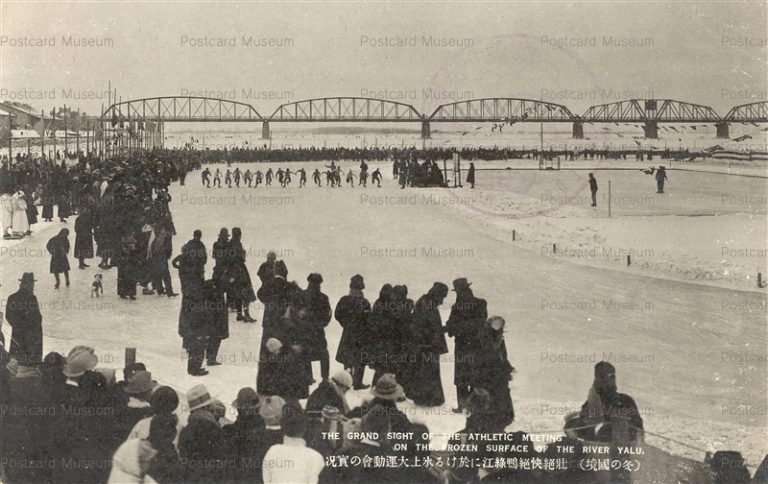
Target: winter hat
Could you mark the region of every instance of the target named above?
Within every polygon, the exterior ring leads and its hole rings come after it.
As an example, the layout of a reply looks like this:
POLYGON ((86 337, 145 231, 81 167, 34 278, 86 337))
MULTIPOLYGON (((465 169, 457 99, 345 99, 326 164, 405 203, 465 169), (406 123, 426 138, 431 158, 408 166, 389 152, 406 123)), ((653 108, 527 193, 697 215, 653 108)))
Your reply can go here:
POLYGON ((270 338, 266 341, 265 345, 267 349, 270 353, 275 354, 283 347, 282 342, 275 338, 270 338))
POLYGON ((64 375, 71 378, 82 376, 86 371, 92 370, 96 367, 98 360, 96 356, 91 352, 89 348, 82 348, 78 349, 74 349, 67 358, 63 371, 64 375))
POLYGON ((476 388, 471 393, 466 402, 466 408, 473 414, 484 414, 489 412, 491 401, 490 393, 486 390, 481 388, 476 388))
POLYGON ((271 426, 279 426, 281 421, 283 408, 285 406, 285 402, 280 396, 268 396, 263 401, 259 413, 264 420, 266 425, 271 426))
POLYGON ((151 373, 147 371, 137 371, 128 381, 124 388, 124 391, 129 394, 140 394, 145 393, 153 389, 156 384, 152 379, 151 373))
POLYGON ((396 382, 395 375, 388 373, 383 375, 377 380, 375 385, 372 389, 372 392, 375 397, 387 400, 397 400, 404 395, 404 388, 396 382))
POLYGON ((200 384, 191 388, 187 393, 187 400, 190 412, 209 405, 215 401, 210 395, 205 385, 200 384))
POLYGON ((340 370, 336 373, 335 373, 331 379, 336 385, 342 387, 346 390, 350 389, 353 385, 353 381, 352 377, 348 371, 344 370, 340 370))
POLYGON ((317 273, 312 273, 308 275, 307 281, 311 283, 320 284, 324 281, 321 275, 317 273))
POLYGON ((255 390, 249 387, 245 387, 240 389, 237 395, 237 399, 232 402, 232 407, 233 407, 239 410, 241 409, 258 408, 260 405, 260 401, 258 395, 255 390))
POLYGON ((363 276, 362 276, 358 274, 351 278, 349 287, 352 289, 363 290, 365 287, 363 276))
POLYGON ((167 386, 164 386, 157 388, 150 398, 150 406, 156 415, 165 414, 172 414, 178 406, 179 402, 178 396, 175 390, 167 386))

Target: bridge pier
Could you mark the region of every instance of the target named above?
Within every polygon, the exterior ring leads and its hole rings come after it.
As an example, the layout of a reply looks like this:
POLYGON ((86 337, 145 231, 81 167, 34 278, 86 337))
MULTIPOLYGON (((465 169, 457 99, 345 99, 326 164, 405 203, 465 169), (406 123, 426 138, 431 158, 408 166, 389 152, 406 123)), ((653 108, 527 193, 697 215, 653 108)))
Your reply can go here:
POLYGON ((643 127, 645 135, 645 138, 658 139, 658 121, 646 121, 643 127))
POLYGON ((271 139, 271 134, 269 125, 269 121, 263 121, 262 128, 262 139, 266 140, 271 139))
POLYGON ((431 139, 431 130, 430 126, 429 121, 422 121, 421 134, 421 138, 424 139, 431 139))
POLYGON ((720 139, 730 139, 729 132, 729 124, 726 122, 721 122, 716 124, 715 123, 716 129, 716 137, 720 139))
POLYGON ((572 138, 575 139, 583 139, 584 137, 583 122, 579 121, 574 121, 573 123, 572 134, 572 138))

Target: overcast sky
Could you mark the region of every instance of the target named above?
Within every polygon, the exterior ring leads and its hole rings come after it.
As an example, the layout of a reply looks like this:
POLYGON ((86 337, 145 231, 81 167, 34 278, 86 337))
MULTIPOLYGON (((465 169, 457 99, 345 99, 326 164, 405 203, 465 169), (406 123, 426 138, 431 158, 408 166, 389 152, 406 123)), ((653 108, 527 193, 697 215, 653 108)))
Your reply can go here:
POLYGON ((252 104, 263 115, 269 115, 280 103, 325 96, 354 96, 385 97, 413 104, 419 111, 430 113, 440 103, 479 97, 514 97, 539 98, 564 104, 579 114, 590 105, 616 101, 627 97, 678 99, 710 105, 723 115, 731 106, 767 98, 768 85, 766 2, 517 3, 237 3, 166 2, 162 3, 18 3, 3 1, 0 46, 0 89, 4 100, 14 98, 44 109, 67 103, 93 114, 100 110, 110 79, 123 100, 207 91, 252 104), (103 45, 79 47, 64 45, 70 36, 103 45), (192 45, 207 41, 225 46, 192 45), (270 46, 245 45, 250 40, 270 46), (54 40, 55 46, 34 46, 54 40))

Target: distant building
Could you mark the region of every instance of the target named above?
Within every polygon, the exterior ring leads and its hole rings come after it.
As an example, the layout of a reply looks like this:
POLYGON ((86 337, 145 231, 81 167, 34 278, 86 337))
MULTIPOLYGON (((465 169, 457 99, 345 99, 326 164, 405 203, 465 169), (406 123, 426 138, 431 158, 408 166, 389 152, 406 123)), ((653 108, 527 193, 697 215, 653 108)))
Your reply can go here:
POLYGON ((0 110, 0 140, 6 140, 10 137, 11 129, 11 121, 12 117, 10 113, 4 110, 0 110))
POLYGON ((11 115, 11 129, 36 129, 40 131, 42 127, 41 121, 45 119, 45 128, 49 130, 54 128, 54 124, 58 130, 59 118, 52 118, 49 114, 45 114, 41 111, 36 110, 31 106, 21 103, 6 101, 0 102, 0 109, 11 115))

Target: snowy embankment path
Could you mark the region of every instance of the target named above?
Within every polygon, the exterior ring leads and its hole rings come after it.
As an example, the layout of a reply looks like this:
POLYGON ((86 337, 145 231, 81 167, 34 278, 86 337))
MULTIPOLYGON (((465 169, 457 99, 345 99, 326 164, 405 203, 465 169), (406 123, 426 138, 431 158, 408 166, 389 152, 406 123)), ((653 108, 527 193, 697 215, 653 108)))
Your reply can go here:
MULTIPOLYGON (((290 279, 305 287, 308 272, 321 272, 332 306, 346 293, 350 276, 359 273, 365 277, 367 298, 373 303, 383 283, 406 284, 414 301, 438 281, 449 283, 462 275, 472 281, 476 296, 487 299, 490 314, 502 315, 507 321, 506 341, 511 363, 519 370, 511 387, 518 419, 511 429, 550 430, 561 429, 563 416, 581 405, 592 382, 593 364, 607 358, 617 366, 619 390, 634 397, 643 415, 647 429, 707 450, 740 450, 753 468, 768 451, 766 412, 766 295, 661 279, 572 263, 568 260, 542 256, 514 245, 506 232, 477 224, 472 215, 443 203, 429 203, 428 193, 441 194, 439 190, 398 189, 385 165, 383 188, 315 188, 311 184, 299 190, 296 176, 291 187, 202 189, 198 171, 189 175, 186 186, 172 185, 172 210, 178 234, 174 241, 174 255, 198 227, 209 252, 220 227, 241 227, 251 275, 257 287, 256 270, 270 248, 287 263, 290 279), (372 202, 374 196, 418 195, 411 202, 372 202)), ((72 287, 54 290, 44 245, 63 223, 36 224, 33 237, 11 244, 2 252, 2 301, 15 290, 22 271, 35 271, 44 320, 45 350, 66 353, 78 343, 95 347, 103 366, 122 367, 124 347, 136 347, 138 360, 144 362, 157 380, 182 392, 202 382, 229 407, 239 388, 255 383, 262 314, 257 302, 251 309, 257 324, 242 324, 230 316, 230 338, 223 342, 220 357, 224 362, 204 378, 188 377, 176 327, 181 300, 139 295, 133 303, 116 297, 116 269, 100 271, 92 259, 90 269, 80 271, 72 259, 72 287), (90 299, 90 282, 97 272, 105 272, 105 297, 90 299)), ((441 409, 414 408, 410 402, 403 405, 411 419, 428 423, 437 447, 446 441, 443 435, 463 428, 463 419, 448 412, 454 405, 452 342, 449 338, 451 353, 443 358, 442 377, 448 403, 441 409)), ((701 459, 703 454, 649 436, 648 441, 674 452, 701 459)), ((326 330, 333 361, 342 330, 334 319, 326 330)), ((451 292, 441 312, 446 320, 454 297, 451 292)), ((210 277, 213 265, 210 259, 206 269, 210 277)), ((74 218, 66 225, 73 230, 74 218)), ((340 366, 332 361, 332 372, 340 366)), ((355 399, 368 393, 356 392, 355 399)))

